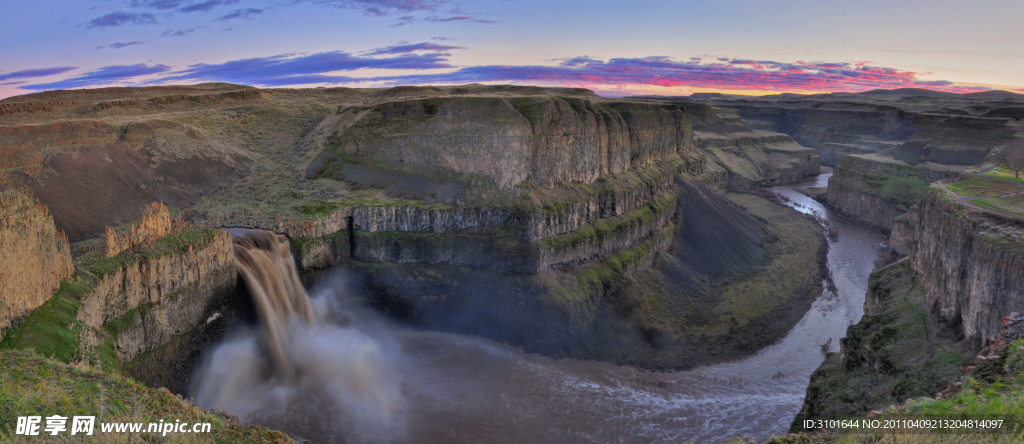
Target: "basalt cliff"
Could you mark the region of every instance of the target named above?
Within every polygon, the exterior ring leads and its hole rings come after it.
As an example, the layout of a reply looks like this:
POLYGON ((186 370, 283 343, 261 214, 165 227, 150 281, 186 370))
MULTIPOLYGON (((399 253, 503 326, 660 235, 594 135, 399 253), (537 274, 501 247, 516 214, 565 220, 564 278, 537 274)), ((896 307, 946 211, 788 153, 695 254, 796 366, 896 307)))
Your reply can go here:
POLYGON ((0 293, 0 340, 10 326, 47 301, 58 288, 62 280, 71 276, 73 269, 68 240, 64 233, 56 230, 53 219, 45 205, 39 203, 31 191, 8 176, 0 173, 0 246, 0 293))

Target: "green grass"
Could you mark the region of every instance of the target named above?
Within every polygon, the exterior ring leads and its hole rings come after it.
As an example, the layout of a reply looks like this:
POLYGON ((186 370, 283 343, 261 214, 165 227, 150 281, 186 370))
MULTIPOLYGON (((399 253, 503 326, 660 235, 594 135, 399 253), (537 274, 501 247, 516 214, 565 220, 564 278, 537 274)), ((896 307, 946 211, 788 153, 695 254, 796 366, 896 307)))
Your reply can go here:
POLYGON ((57 414, 64 416, 97 416, 93 436, 72 439, 68 430, 59 435, 61 442, 99 442, 232 443, 288 443, 292 442, 285 434, 259 427, 230 427, 220 418, 204 411, 168 393, 146 387, 132 379, 113 373, 77 369, 30 351, 0 350, 0 441, 14 443, 37 441, 40 437, 26 437, 13 435, 17 416, 47 416, 57 414), (171 422, 208 423, 212 424, 212 432, 207 434, 169 434, 163 438, 146 433, 102 435, 99 422, 158 422, 162 419, 171 422))
POLYGON ((304 215, 318 217, 325 217, 330 215, 340 207, 339 203, 335 202, 318 201, 312 204, 302 205, 297 207, 298 211, 304 215))
POLYGON ((63 362, 72 362, 82 358, 80 354, 80 341, 78 335, 84 324, 75 319, 83 297, 92 291, 92 288, 82 284, 77 278, 62 282, 60 287, 51 299, 46 302, 8 332, 0 344, 0 349, 33 349, 42 354, 63 362))
POLYGON ((889 442, 910 444, 939 442, 962 443, 1017 443, 1024 438, 1024 410, 1019 407, 1024 404, 1024 369, 1021 364, 1024 359, 1024 341, 1018 340, 1009 346, 1006 360, 976 367, 965 379, 957 394, 939 400, 921 399, 910 402, 894 410, 887 409, 881 418, 910 415, 951 419, 975 420, 984 419, 1003 419, 1003 428, 1000 432, 978 434, 933 432, 902 435, 858 433, 839 435, 831 443, 889 442))
POLYGON ((953 182, 947 185, 947 188, 960 195, 970 197, 997 197, 1005 193, 1020 190, 1019 186, 999 180, 992 179, 975 176, 969 176, 960 181, 953 182))
POLYGON ((1024 184, 1024 178, 1017 178, 1013 172, 1006 169, 1007 168, 999 167, 988 172, 984 173, 984 175, 999 178, 1006 179, 1018 182, 1024 184))
POLYGON ((154 304, 150 303, 144 303, 137 306, 120 316, 104 323, 103 327, 112 337, 116 337, 127 328, 132 325, 137 314, 148 312, 154 304))
POLYGON ((1024 195, 1019 195, 1010 198, 992 199, 976 199, 971 201, 972 204, 985 208, 1015 216, 1024 218, 1024 195))
POLYGON ((216 236, 218 230, 196 227, 191 227, 161 238, 151 245, 129 250, 113 257, 106 257, 104 251, 98 250, 83 254, 75 259, 75 265, 98 278, 112 274, 137 262, 144 259, 153 259, 170 254, 184 254, 190 250, 199 250, 208 245, 216 236))
POLYGON ((109 370, 116 370, 121 366, 109 337, 99 337, 100 344, 93 349, 84 347, 79 336, 82 329, 88 327, 76 318, 83 299, 93 291, 93 287, 86 284, 76 275, 73 279, 62 281, 61 286, 51 299, 34 311, 23 321, 9 331, 0 344, 0 349, 34 350, 39 353, 61 362, 74 363, 87 360, 91 366, 98 364, 109 370))

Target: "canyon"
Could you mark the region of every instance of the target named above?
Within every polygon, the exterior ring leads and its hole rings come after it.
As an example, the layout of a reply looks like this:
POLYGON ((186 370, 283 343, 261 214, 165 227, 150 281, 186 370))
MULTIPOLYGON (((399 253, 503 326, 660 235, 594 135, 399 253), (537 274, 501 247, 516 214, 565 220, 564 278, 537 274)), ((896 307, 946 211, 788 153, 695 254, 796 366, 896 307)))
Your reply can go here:
MULTIPOLYGON (((864 317, 838 345, 848 323, 860 321, 860 307, 835 320, 836 353, 800 358, 810 366, 826 361, 812 379, 799 420, 833 413, 861 414, 879 405, 851 402, 834 393, 842 377, 887 378, 886 367, 865 347, 874 322, 894 307, 885 297, 914 276, 913 304, 950 351, 927 384, 873 398, 878 403, 925 393, 947 379, 967 354, 999 335, 1002 317, 1021 308, 1021 260, 1013 217, 961 205, 939 184, 976 173, 1020 128, 1012 109, 1024 106, 1024 96, 1002 93, 960 95, 912 90, 807 96, 721 96, 604 98, 584 89, 493 85, 377 88, 260 89, 230 84, 54 91, 0 100, 0 206, 5 270, 24 270, 0 275, 0 348, 29 348, 72 364, 125 373, 151 386, 185 394, 210 350, 253 320, 254 280, 239 278, 237 242, 254 229, 275 234, 291 254, 305 285, 332 281, 338 297, 416 329, 481 338, 548 358, 603 362, 634 368, 679 372, 742 359, 781 342, 834 290, 833 216, 781 187, 802 183, 833 167, 821 198, 830 210, 888 234, 888 256, 907 258, 872 275, 864 317)), ((289 422, 254 412, 252 418, 298 433, 289 422)), ((407 344, 447 342, 395 333, 395 341, 407 344)), ((807 387, 800 369, 784 380, 807 387)), ((844 299, 861 287, 839 283, 844 299)), ((783 413, 800 406, 787 398, 783 413)))

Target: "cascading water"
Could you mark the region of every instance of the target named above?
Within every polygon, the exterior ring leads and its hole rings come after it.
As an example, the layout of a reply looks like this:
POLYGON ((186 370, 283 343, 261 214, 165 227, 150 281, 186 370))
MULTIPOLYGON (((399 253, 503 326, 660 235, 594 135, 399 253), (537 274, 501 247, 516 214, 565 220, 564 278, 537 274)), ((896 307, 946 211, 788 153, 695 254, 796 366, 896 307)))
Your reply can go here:
POLYGON ((274 370, 286 380, 291 382, 295 379, 292 363, 287 360, 285 347, 288 341, 289 323, 300 321, 309 324, 314 323, 314 316, 309 299, 299 279, 296 266, 290 254, 287 239, 283 236, 261 231, 252 231, 233 240, 233 249, 236 262, 256 305, 264 335, 265 345, 274 363, 274 370))
POLYGON ((264 231, 247 230, 234 237, 234 256, 258 312, 259 330, 243 329, 215 348, 198 370, 190 391, 199 406, 224 409, 238 416, 243 423, 258 423, 321 442, 379 442, 404 434, 405 401, 400 390, 401 376, 395 371, 398 352, 386 329, 371 321, 372 316, 361 316, 357 307, 342 306, 335 297, 322 297, 311 301, 302 286, 285 237, 264 231))

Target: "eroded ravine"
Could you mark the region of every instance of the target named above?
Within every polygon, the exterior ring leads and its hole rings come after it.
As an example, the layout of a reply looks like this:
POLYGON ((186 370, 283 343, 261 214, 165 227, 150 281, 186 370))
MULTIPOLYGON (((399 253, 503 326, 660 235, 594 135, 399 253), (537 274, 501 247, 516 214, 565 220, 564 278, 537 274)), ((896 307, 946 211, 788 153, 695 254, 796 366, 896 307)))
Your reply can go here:
MULTIPOLYGON (((784 434, 801 405, 810 375, 824 359, 823 344, 834 352, 848 325, 860 319, 868 275, 885 239, 880 232, 829 212, 820 204, 787 186, 774 189, 790 199, 790 205, 805 213, 814 213, 828 221, 839 236, 831 244, 827 260, 837 292, 825 291, 784 339, 743 360, 677 372, 653 372, 601 362, 548 358, 474 336, 416 330, 389 325, 374 314, 354 307, 344 292, 343 274, 311 291, 318 319, 326 319, 332 331, 305 331, 299 337, 322 346, 317 355, 340 371, 376 364, 401 386, 401 399, 387 399, 389 419, 352 432, 353 422, 343 418, 357 403, 339 408, 326 407, 313 378, 299 374, 298 387, 269 386, 261 388, 266 397, 246 396, 251 412, 242 422, 261 423, 316 441, 335 441, 343 437, 353 442, 482 442, 505 443, 530 442, 649 442, 710 441, 747 434, 759 439, 784 434), (338 356, 352 349, 343 344, 359 344, 358 350, 374 349, 373 355, 338 356), (330 334, 330 342, 316 336, 330 334)), ((246 342, 244 334, 215 351, 225 358, 259 360, 256 356, 240 353, 239 341, 246 342), (233 343, 237 350, 232 356, 224 350, 233 343)), ((386 387, 360 386, 358 390, 394 394, 386 387)), ((352 379, 334 378, 324 384, 352 384, 352 379)), ((381 384, 380 378, 358 380, 358 384, 381 384)), ((336 397, 355 396, 343 390, 335 390, 336 397)))

